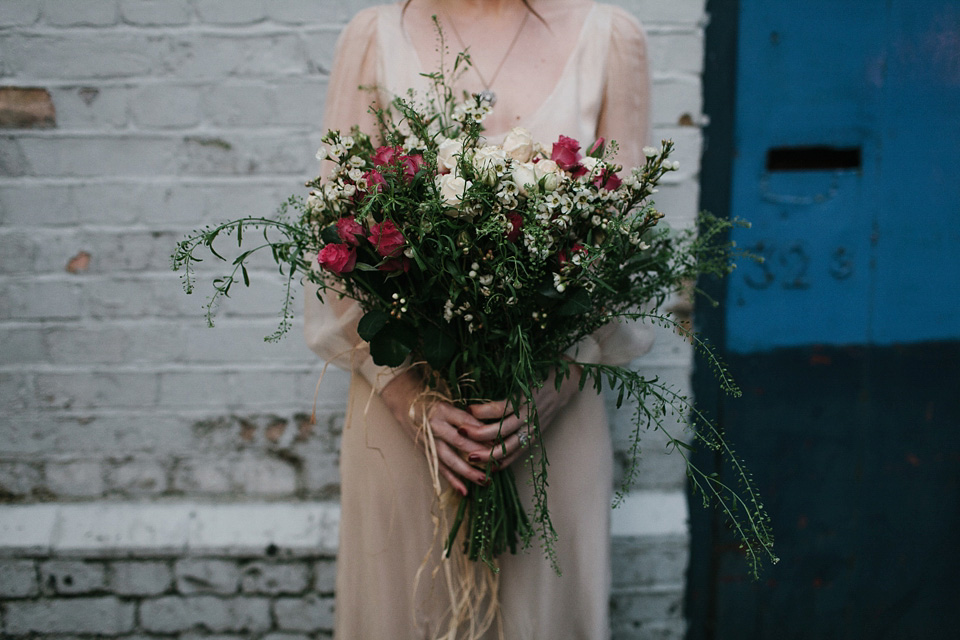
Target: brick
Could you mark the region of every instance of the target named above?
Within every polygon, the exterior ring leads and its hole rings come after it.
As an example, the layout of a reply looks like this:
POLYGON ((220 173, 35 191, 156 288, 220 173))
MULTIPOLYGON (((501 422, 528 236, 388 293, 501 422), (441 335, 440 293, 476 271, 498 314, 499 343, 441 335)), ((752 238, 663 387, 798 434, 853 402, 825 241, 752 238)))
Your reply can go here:
POLYGON ((107 26, 115 24, 117 20, 117 9, 114 2, 105 2, 101 0, 73 0, 67 3, 57 0, 45 0, 43 4, 43 14, 46 21, 50 24, 56 26, 107 26))
POLYGON ((90 497, 102 495, 104 488, 101 464, 95 461, 73 461, 71 462, 47 462, 44 469, 47 489, 59 496, 78 497, 90 497))
POLYGON ((120 10, 123 21, 127 23, 142 26, 176 26, 188 24, 192 16, 191 8, 187 0, 121 0, 120 10))
POLYGON ((40 5, 36 2, 26 2, 22 0, 0 0, 0 26, 7 27, 28 26, 36 23, 40 16, 40 5))
POLYGON ((612 582, 613 590, 683 584, 689 560, 688 538, 681 536, 639 537, 614 537, 612 547, 612 582))
POLYGON ((704 0, 699 0, 679 2, 663 2, 659 0, 617 0, 616 4, 641 19, 646 23, 675 23, 700 24, 704 19, 704 0))
POLYGON ((120 373, 95 372, 79 376, 73 373, 57 374, 40 373, 36 375, 35 380, 37 399, 44 406, 71 409, 91 409, 109 407, 135 408, 155 405, 156 399, 157 374, 124 372, 120 373))
POLYGON ((354 0, 349 3, 335 0, 268 0, 266 7, 269 18, 275 22, 295 24, 340 23, 344 22, 363 6, 368 5, 370 0, 354 0))
POLYGON ((295 494, 297 487, 296 470, 290 463, 276 458, 259 456, 246 456, 239 466, 237 477, 238 482, 244 495, 253 496, 289 496, 295 494))
POLYGON ((202 629, 212 632, 237 631, 264 632, 272 627, 268 600, 261 598, 238 597, 225 600, 214 596, 178 597, 169 596, 143 601, 140 607, 140 616, 141 626, 145 631, 164 633, 171 633, 196 629, 202 629))
POLYGON ((310 70, 304 46, 298 35, 283 33, 269 33, 219 34, 185 34, 166 44, 167 50, 163 58, 164 69, 167 74, 182 79, 216 79, 244 77, 263 77, 273 79, 279 76, 302 76, 310 70))
MULTIPOLYGON (((291 134, 287 135, 231 134, 229 138, 218 136, 191 136, 184 139, 177 150, 174 168, 175 174, 194 176, 285 174, 307 176, 312 172, 315 163, 311 156, 311 148, 315 152, 315 146, 306 136, 291 134)), ((33 161, 28 155, 28 161, 33 161)))
MULTIPOLYGON (((276 343, 267 343, 263 339, 277 329, 275 319, 238 322, 229 322, 221 318, 213 331, 205 326, 184 327, 183 334, 187 362, 196 363, 231 363, 252 362, 295 363, 309 366, 316 363, 316 356, 295 339, 286 339, 276 343), (237 347, 243 345, 242 349, 237 347)), ((291 336, 295 338, 299 329, 296 324, 291 336)))
POLYGON ((97 598, 77 598, 24 602, 12 601, 5 604, 5 629, 7 633, 14 634, 43 633, 106 634, 113 635, 130 631, 134 628, 134 603, 122 602, 113 597, 99 597, 97 598))
POLYGON ((119 453, 125 455, 138 451, 157 450, 171 453, 192 452, 204 442, 197 439, 191 426, 192 419, 172 415, 117 413, 113 412, 105 415, 56 416, 48 413, 41 416, 28 414, 6 424, 4 429, 0 429, 0 449, 9 454, 66 454, 75 455, 87 453, 104 454, 119 453), (143 428, 131 428, 131 424, 142 425, 143 428))
POLYGON ((333 620, 334 602, 333 598, 308 595, 300 598, 279 598, 274 601, 273 608, 278 627, 283 630, 314 632, 333 630, 333 620))
POLYGON ((0 326, 0 344, 3 344, 3 349, 0 355, 0 363, 6 365, 36 363, 44 361, 43 330, 37 327, 0 326))
POLYGON ((11 136, 4 136, 0 138, 0 177, 15 177, 27 175, 32 172, 32 168, 26 155, 19 141, 11 136))
POLYGON ((699 73, 702 69, 704 54, 704 40, 702 31, 680 32, 672 31, 664 32, 648 32, 648 54, 650 70, 653 74, 664 73, 699 73))
POLYGON ((194 86, 159 84, 151 84, 141 88, 131 97, 130 108, 134 119, 142 129, 165 129, 188 128, 196 126, 201 120, 199 89, 194 86))
POLYGON ((17 500, 26 498, 39 489, 45 487, 39 465, 32 463, 9 461, 2 461, 0 465, 0 500, 17 500))
POLYGON ((323 498, 338 496, 340 482, 339 475, 339 455, 335 452, 318 452, 314 454, 311 450, 311 454, 303 455, 302 460, 303 484, 310 496, 323 498))
MULTIPOLYGON (((10 38, 6 53, 8 69, 12 72, 25 77, 67 79, 108 78, 112 79, 149 74, 164 56, 166 44, 161 38, 132 34, 103 32, 92 38, 89 34, 64 32, 59 34, 48 33, 15 35, 10 38)), ((52 4, 62 5, 66 12, 73 4, 53 0, 52 4)))
POLYGON ((0 297, 4 302, 0 314, 0 318, 19 320, 62 320, 79 318, 81 311, 79 286, 74 282, 52 281, 34 281, 0 284, 0 297))
POLYGON ((314 590, 323 595, 330 595, 335 591, 336 583, 336 561, 331 559, 323 559, 317 561, 314 565, 314 581, 313 586, 314 590))
POLYGON ((31 400, 33 393, 33 378, 23 373, 0 373, 0 407, 8 411, 18 411, 34 404, 31 400))
POLYGON ((241 371, 215 375, 201 371, 175 371, 162 373, 160 377, 160 396, 159 403, 163 406, 237 406, 260 407, 263 411, 273 407, 287 409, 299 402, 303 404, 305 398, 297 393, 297 373, 275 372, 268 374, 261 371, 241 371))
POLYGON ((41 582, 48 593, 59 595, 75 595, 88 594, 104 590, 106 586, 106 577, 105 568, 102 563, 78 561, 52 560, 40 564, 40 570, 41 582))
POLYGON ((622 620, 615 614, 612 618, 612 640, 634 640, 638 638, 645 640, 684 640, 687 636, 687 625, 685 620, 647 621, 630 620, 626 619, 622 620))
POLYGON ((241 590, 245 593, 273 595, 288 594, 298 594, 307 589, 310 584, 308 566, 302 563, 274 563, 256 562, 243 567, 241 577, 241 590))
POLYGON ((212 459, 194 458, 179 461, 174 468, 172 475, 172 482, 174 490, 192 495, 201 494, 225 494, 236 490, 233 478, 232 460, 221 458, 212 459))
POLYGON ((182 143, 174 139, 143 136, 125 136, 85 135, 81 136, 47 137, 22 137, 16 141, 24 159, 20 175, 59 177, 131 176, 147 177, 168 172, 171 166, 180 161, 177 156, 182 143))
POLYGON ((109 466, 107 477, 109 490, 121 493, 125 496, 134 497, 157 495, 164 493, 168 489, 167 468, 159 461, 146 459, 135 459, 109 466))
POLYGON ((681 119, 688 115, 694 125, 702 121, 702 92, 698 76, 692 76, 682 78, 672 78, 655 83, 654 91, 656 98, 652 103, 652 121, 655 126, 677 126, 681 119))
POLYGON ((153 561, 121 561, 110 564, 110 590, 118 595, 139 596, 152 596, 159 595, 167 591, 173 584, 172 571, 168 563, 153 561))
POLYGON ((312 29, 307 32, 307 54, 309 58, 311 69, 324 75, 329 75, 332 68, 336 48, 336 44, 340 31, 336 28, 322 28, 320 29, 312 29))
POLYGON ((621 592, 613 593, 611 597, 611 618, 617 618, 622 623, 627 621, 640 623, 673 619, 682 619, 683 607, 683 587, 679 585, 667 588, 635 589, 628 592, 621 592))
POLYGON ((0 599, 32 597, 38 595, 39 591, 36 568, 33 562, 29 560, 0 560, 0 599))
POLYGON ((42 88, 8 87, 0 87, 0 128, 50 128, 56 126, 56 115, 49 91, 42 88))
POLYGON ((63 86, 49 88, 56 110, 58 127, 63 130, 79 129, 116 130, 124 127, 129 123, 128 106, 130 88, 121 86, 63 86))
POLYGON ((231 594, 236 592, 239 586, 240 574, 239 567, 233 561, 217 560, 204 560, 184 559, 176 562, 174 566, 175 579, 177 590, 183 594, 211 593, 224 594, 231 594))
POLYGON ((199 16, 205 22, 213 24, 227 24, 231 25, 255 23, 261 21, 265 18, 264 0, 233 0, 227 4, 219 0, 198 0, 196 5, 199 16))
POLYGON ((128 346, 131 337, 124 327, 112 326, 94 326, 88 327, 77 327, 69 326, 52 329, 46 334, 46 342, 50 360, 55 363, 72 364, 111 363, 118 364, 127 360, 128 346))

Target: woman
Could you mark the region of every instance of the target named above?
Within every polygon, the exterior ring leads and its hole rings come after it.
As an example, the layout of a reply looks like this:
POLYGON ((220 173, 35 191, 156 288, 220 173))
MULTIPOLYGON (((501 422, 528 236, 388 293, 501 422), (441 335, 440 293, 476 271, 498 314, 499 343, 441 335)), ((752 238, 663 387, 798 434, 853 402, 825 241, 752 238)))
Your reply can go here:
MULTIPOLYGON (((564 134, 588 144, 600 136, 619 142, 618 161, 627 167, 642 164, 641 149, 647 135, 649 86, 644 35, 638 23, 624 11, 587 0, 410 0, 360 11, 341 34, 328 91, 324 128, 377 130, 370 103, 385 104, 411 87, 425 95, 429 84, 420 74, 441 68, 433 16, 438 16, 449 51, 469 50, 473 66, 454 83, 456 93, 489 91, 496 97, 494 112, 485 122, 487 139, 498 143, 513 126, 524 126, 544 145, 564 134)), ((450 599, 443 571, 432 571, 440 563, 434 523, 438 501, 421 445, 413 441, 417 427, 411 406, 423 388, 416 372, 376 367, 355 330, 361 313, 354 302, 332 298, 320 305, 311 288, 307 293, 305 338, 318 355, 354 371, 341 453, 342 513, 337 586, 336 633, 339 638, 430 638, 444 635, 450 599)), ((590 389, 579 393, 577 370, 558 391, 549 383, 539 392, 537 403, 550 460, 549 508, 559 539, 557 550, 563 577, 557 576, 539 549, 500 557, 500 620, 485 638, 608 638, 609 545, 612 451, 603 400, 590 389)), ((487 444, 498 431, 504 404, 496 401, 462 410, 441 402, 426 409, 445 483, 465 495, 467 482, 482 482, 485 474, 464 460, 484 461, 491 455, 508 466, 522 454, 521 421, 514 415, 504 421, 505 451, 487 444)), ((575 360, 621 364, 647 351, 650 335, 627 325, 612 325, 584 341, 569 354, 575 360)), ((518 462, 515 469, 522 499, 530 506, 529 471, 518 462)))

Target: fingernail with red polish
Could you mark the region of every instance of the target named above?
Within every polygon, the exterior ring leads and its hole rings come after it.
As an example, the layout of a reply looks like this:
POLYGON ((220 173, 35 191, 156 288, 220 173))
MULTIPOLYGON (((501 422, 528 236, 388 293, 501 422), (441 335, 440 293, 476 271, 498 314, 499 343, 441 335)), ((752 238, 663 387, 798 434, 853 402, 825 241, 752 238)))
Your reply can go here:
POLYGON ((471 462, 479 462, 481 461, 481 457, 479 454, 473 453, 468 455, 468 460, 471 462))

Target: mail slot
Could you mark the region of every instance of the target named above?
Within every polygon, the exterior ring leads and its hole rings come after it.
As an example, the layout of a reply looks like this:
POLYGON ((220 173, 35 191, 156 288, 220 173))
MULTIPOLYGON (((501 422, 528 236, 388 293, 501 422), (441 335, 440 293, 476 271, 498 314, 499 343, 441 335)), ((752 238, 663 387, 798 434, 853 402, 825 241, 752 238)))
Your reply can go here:
POLYGON ((769 172, 784 171, 817 171, 860 170, 862 154, 860 147, 838 147, 823 145, 778 147, 768 149, 766 159, 766 167, 769 172))

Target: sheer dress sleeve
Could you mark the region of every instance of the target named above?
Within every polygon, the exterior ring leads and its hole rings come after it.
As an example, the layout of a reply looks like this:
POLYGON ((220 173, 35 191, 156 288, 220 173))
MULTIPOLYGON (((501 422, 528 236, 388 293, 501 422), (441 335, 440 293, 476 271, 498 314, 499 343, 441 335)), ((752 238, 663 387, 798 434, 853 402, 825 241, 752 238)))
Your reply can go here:
MULTIPOLYGON (((359 125, 363 132, 376 132, 376 120, 368 108, 376 106, 377 94, 372 88, 377 84, 377 68, 379 57, 377 38, 377 11, 373 8, 360 11, 343 30, 337 43, 334 64, 329 78, 323 126, 324 130, 337 129, 346 132, 354 125, 359 125)), ((378 392, 402 370, 375 365, 370 355, 368 345, 357 335, 357 327, 362 311, 356 302, 348 298, 338 299, 337 294, 327 293, 322 303, 317 297, 318 286, 305 281, 304 336, 310 348, 328 362, 342 368, 359 372, 378 392)), ((329 171, 332 165, 324 163, 323 171, 329 171)))
MULTIPOLYGON (((597 135, 618 142, 616 160, 626 168, 640 165, 644 159, 642 148, 647 144, 650 136, 650 82, 646 38, 643 28, 632 15, 618 7, 612 7, 611 39, 605 69, 606 77, 600 114, 598 120, 597 135)), ((611 322, 567 351, 567 355, 579 361, 615 365, 623 365, 648 352, 652 348, 654 333, 650 326, 638 321, 611 322)))

